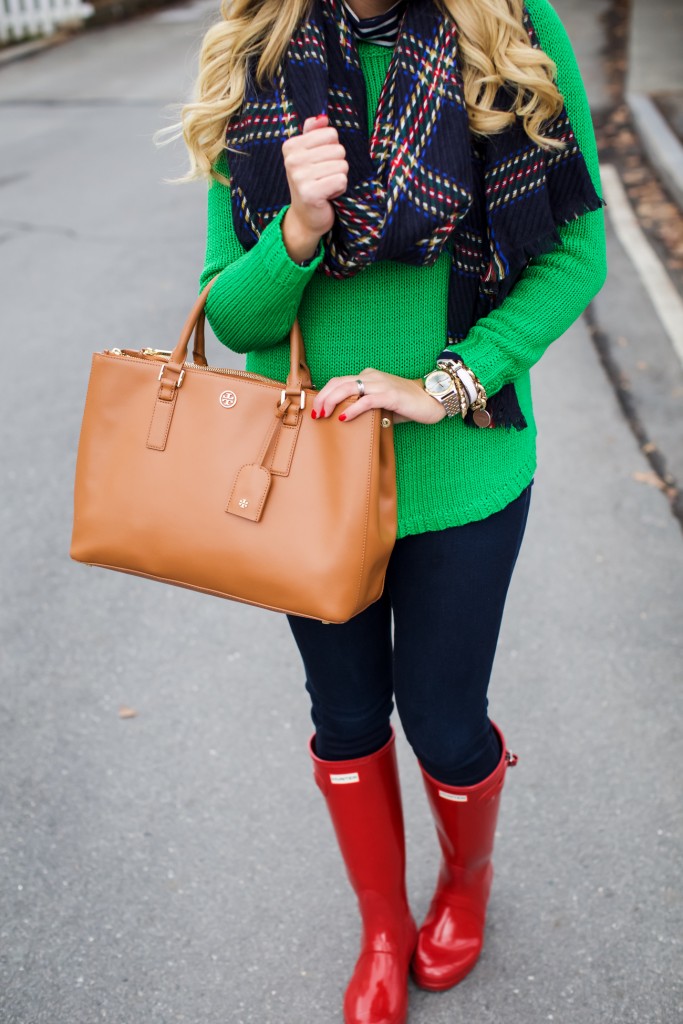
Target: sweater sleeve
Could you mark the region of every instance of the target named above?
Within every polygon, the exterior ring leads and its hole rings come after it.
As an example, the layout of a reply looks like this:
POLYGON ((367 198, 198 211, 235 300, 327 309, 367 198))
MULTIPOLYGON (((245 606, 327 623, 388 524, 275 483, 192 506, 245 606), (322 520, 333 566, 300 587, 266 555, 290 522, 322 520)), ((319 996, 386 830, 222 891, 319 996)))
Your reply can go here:
MULTIPOLYGON (((322 259, 322 243, 313 259, 302 267, 291 259, 284 244, 280 224, 289 206, 284 207, 263 231, 257 243, 246 251, 238 239, 234 229, 229 186, 212 179, 208 192, 208 217, 205 265, 200 277, 200 292, 213 277, 219 275, 207 298, 206 307, 207 318, 217 338, 233 351, 241 353, 270 347, 287 338, 295 319, 304 289, 322 259)), ((222 153, 215 168, 225 176, 229 176, 226 157, 222 153)))
MULTIPOLYGON (((562 241, 553 250, 532 259, 500 306, 474 324, 464 339, 443 352, 455 352, 480 380, 488 394, 492 394, 530 368, 553 341, 560 337, 579 316, 604 284, 607 270, 604 212, 602 208, 582 215, 557 229, 562 241)), ((562 22, 548 0, 526 0, 542 48, 557 64, 557 83, 594 187, 602 198, 597 148, 587 96, 571 43, 562 22)))

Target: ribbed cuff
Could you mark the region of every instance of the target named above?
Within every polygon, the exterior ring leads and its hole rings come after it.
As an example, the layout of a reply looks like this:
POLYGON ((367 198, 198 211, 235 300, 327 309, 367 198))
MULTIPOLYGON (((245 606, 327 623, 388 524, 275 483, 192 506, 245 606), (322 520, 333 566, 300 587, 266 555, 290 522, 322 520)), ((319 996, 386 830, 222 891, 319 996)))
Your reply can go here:
POLYGON ((283 273, 291 276, 291 280, 296 281, 303 280, 305 284, 316 270, 323 258, 323 244, 321 239, 315 254, 311 259, 300 264, 291 258, 286 248, 282 232, 282 222, 289 208, 289 203, 277 215, 263 231, 258 244, 263 247, 263 257, 271 271, 279 275, 283 273))
POLYGON ((219 340, 237 353, 270 347, 287 335, 296 316, 304 290, 323 258, 323 247, 321 243, 315 256, 306 266, 299 265, 289 256, 282 237, 281 222, 288 207, 284 207, 264 229, 257 243, 234 263, 228 264, 218 277, 207 298, 206 309, 208 319, 219 340))
POLYGON ((461 360, 465 367, 473 373, 481 383, 488 395, 495 393, 504 382, 499 380, 501 365, 500 353, 484 339, 476 340, 471 336, 472 330, 467 339, 463 339, 457 346, 448 347, 441 352, 438 358, 453 358, 461 360))

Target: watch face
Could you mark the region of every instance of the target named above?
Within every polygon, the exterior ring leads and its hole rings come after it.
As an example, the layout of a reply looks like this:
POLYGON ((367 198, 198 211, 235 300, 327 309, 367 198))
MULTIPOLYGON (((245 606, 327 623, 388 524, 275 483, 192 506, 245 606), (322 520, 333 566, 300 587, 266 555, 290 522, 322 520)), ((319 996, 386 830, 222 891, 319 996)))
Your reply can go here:
POLYGON ((437 396, 445 394, 454 387, 451 377, 446 371, 437 370, 432 372, 425 378, 425 388, 432 394, 437 396))

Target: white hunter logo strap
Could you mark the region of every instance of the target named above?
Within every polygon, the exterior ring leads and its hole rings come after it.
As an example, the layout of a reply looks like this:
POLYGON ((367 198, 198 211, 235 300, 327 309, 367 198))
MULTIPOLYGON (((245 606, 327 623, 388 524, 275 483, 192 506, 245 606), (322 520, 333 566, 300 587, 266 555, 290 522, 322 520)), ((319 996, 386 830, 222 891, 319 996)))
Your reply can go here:
POLYGON ((469 797, 465 794, 451 793, 443 790, 439 790, 438 795, 443 799, 455 802, 467 802, 469 797))
POLYGON ((356 783, 360 781, 358 772, 347 772, 349 773, 330 774, 330 780, 332 784, 338 785, 342 785, 356 783))

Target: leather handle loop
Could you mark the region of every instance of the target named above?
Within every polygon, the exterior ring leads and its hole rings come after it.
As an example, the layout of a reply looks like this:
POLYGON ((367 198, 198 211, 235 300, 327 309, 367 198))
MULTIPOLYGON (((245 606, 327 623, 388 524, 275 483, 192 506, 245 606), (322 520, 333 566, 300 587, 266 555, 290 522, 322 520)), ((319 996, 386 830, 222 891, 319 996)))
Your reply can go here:
POLYGON ((287 381, 287 387, 288 391, 300 394, 303 388, 312 386, 310 370, 307 364, 303 335, 298 320, 296 318, 290 331, 290 369, 287 381))
MULTIPOLYGON (((183 326, 179 340, 168 361, 167 370, 176 372, 178 376, 186 359, 190 340, 194 331, 193 346, 193 360, 196 365, 207 366, 205 351, 205 321, 206 315, 205 306, 209 291, 219 275, 216 275, 205 287, 198 297, 183 326)), ((303 388, 312 386, 310 371, 307 364, 303 334, 296 318, 290 331, 290 369, 287 379, 287 393, 300 394, 303 388)))
POLYGON ((217 279, 217 274, 205 287, 196 300, 182 328, 179 339, 166 365, 166 370, 179 374, 186 359, 189 342, 194 330, 193 359, 201 365, 207 365, 204 350, 204 334, 205 306, 208 294, 217 279))
POLYGON ((205 321, 206 317, 205 308, 201 309, 195 328, 193 343, 193 363, 204 367, 208 366, 205 354, 205 321))

